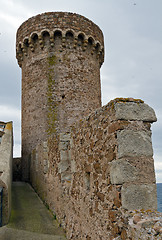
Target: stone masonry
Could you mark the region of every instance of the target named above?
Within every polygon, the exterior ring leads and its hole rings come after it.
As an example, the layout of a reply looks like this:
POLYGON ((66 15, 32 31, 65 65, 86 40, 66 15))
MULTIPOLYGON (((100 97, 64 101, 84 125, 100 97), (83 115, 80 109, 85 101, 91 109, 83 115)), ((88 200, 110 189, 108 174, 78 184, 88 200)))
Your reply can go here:
POLYGON ((79 15, 70 13, 54 12, 56 13, 45 13, 31 18, 21 25, 17 33, 17 58, 22 71, 22 175, 23 179, 30 182, 38 194, 50 210, 56 215, 58 220, 66 230, 68 239, 75 240, 85 240, 130 239, 134 240, 141 239, 161 239, 162 225, 159 220, 161 215, 156 212, 157 206, 156 186, 150 125, 157 120, 153 109, 146 104, 142 100, 129 98, 117 98, 101 108, 100 67, 103 62, 104 52, 103 36, 101 30, 89 20, 79 15))
POLYGON ((24 180, 29 180, 29 161, 31 150, 39 143, 46 140, 48 135, 67 131, 72 124, 78 119, 86 115, 96 108, 101 106, 100 68, 103 61, 104 54, 103 37, 101 30, 93 23, 89 20, 77 14, 57 12, 59 13, 47 13, 31 18, 20 26, 17 33, 17 39, 16 43, 18 63, 22 69, 22 142, 23 176, 24 180))
POLYGON ((6 122, 8 123, 3 122, 0 122, 0 187, 3 187, 3 199, 2 214, 3 218, 2 219, 2 224, 4 225, 9 222, 8 221, 10 216, 11 208, 11 193, 12 173, 12 169, 13 149, 13 131, 12 122, 6 122))
POLYGON ((68 239, 113 239, 122 235, 124 237, 118 239, 129 239, 132 233, 131 226, 128 226, 127 214, 132 220, 136 212, 128 214, 127 211, 138 210, 143 209, 141 215, 148 211, 157 210, 156 184, 155 179, 153 155, 151 139, 150 123, 156 121, 154 110, 140 100, 126 99, 115 99, 105 106, 96 110, 86 117, 80 120, 73 125, 70 132, 62 133, 57 136, 51 138, 36 147, 32 152, 31 171, 31 180, 32 184, 42 199, 56 215, 67 231, 67 235, 68 239), (147 114, 147 120, 144 118, 147 114), (123 136, 123 141, 120 140, 123 136))

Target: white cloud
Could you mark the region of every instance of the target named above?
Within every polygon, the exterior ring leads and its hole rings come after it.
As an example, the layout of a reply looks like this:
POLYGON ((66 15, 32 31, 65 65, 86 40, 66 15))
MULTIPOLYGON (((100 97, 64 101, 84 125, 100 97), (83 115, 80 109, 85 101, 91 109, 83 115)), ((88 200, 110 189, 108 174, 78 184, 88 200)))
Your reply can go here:
POLYGON ((154 155, 155 163, 154 161, 155 165, 155 169, 158 170, 162 170, 162 153, 161 155, 155 154, 154 155))
POLYGON ((16 30, 20 25, 23 21, 30 17, 33 13, 32 9, 28 9, 28 7, 24 5, 23 4, 21 1, 6 0, 2 0, 3 2, 3 4, 1 4, 0 15, 0 19, 1 29, 4 29, 8 31, 15 32, 16 30))
POLYGON ((21 110, 13 107, 11 107, 7 105, 0 105, 0 113, 2 113, 1 121, 7 121, 5 122, 9 121, 13 120, 11 119, 19 120, 21 115, 21 110))
POLYGON ((21 144, 14 144, 13 158, 14 157, 21 157, 21 144))
POLYGON ((157 171, 156 174, 156 183, 162 183, 162 171, 157 171))
POLYGON ((154 162, 156 177, 156 182, 161 183, 162 183, 162 153, 158 153, 158 151, 156 151, 156 153, 154 155, 154 162))
POLYGON ((1 10, 0 13, 0 19, 7 22, 7 24, 8 24, 16 28, 18 26, 21 24, 21 20, 18 18, 14 16, 9 15, 11 14, 3 13, 1 10))

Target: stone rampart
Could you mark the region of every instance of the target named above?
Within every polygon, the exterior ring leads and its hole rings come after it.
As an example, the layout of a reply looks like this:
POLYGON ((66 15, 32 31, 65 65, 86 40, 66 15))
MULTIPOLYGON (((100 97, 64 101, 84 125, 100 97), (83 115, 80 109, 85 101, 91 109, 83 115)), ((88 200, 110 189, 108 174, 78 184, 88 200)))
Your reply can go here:
POLYGON ((13 133, 12 122, 6 122, 8 123, 0 122, 0 187, 3 187, 3 197, 2 216, 2 223, 3 225, 7 224, 10 216, 11 208, 11 194, 12 174, 12 169, 13 149, 13 133))
POLYGON ((128 99, 115 99, 103 107, 96 110, 85 118, 80 120, 73 125, 70 132, 60 134, 48 139, 48 141, 38 145, 36 149, 32 151, 31 166, 31 181, 34 187, 47 206, 53 211, 66 230, 68 239, 94 239, 98 240, 103 239, 139 239, 140 234, 153 234, 150 236, 159 236, 155 230, 150 233, 144 228, 145 224, 160 229, 158 221, 161 218, 156 214, 157 204, 156 187, 152 146, 150 125, 156 120, 154 110, 140 100, 128 99))
POLYGON ((30 182, 46 205, 57 217, 66 230, 68 239, 74 240, 78 239, 82 240, 133 239, 161 239, 161 227, 159 222, 160 214, 156 213, 157 206, 156 187, 150 126, 156 120, 155 111, 141 100, 119 98, 112 101, 105 106, 101 107, 100 69, 104 59, 104 46, 103 35, 99 27, 85 17, 75 14, 64 12, 43 13, 29 19, 21 25, 17 32, 16 47, 16 55, 19 65, 22 69, 22 179, 30 182))

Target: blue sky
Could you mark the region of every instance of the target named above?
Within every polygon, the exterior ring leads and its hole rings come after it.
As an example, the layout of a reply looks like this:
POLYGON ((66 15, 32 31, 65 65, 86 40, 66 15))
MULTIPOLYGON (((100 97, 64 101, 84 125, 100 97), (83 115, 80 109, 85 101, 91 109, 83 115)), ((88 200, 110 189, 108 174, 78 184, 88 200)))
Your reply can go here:
POLYGON ((21 152, 20 148, 21 134, 20 125, 21 109, 21 70, 18 66, 15 56, 15 46, 16 32, 21 23, 33 16, 40 13, 50 11, 66 11, 78 13, 88 18, 94 22, 100 27, 104 34, 105 44, 105 61, 101 69, 102 97, 102 101, 103 105, 117 97, 126 97, 141 98, 155 110, 159 122, 153 124, 152 128, 153 132, 152 138, 153 142, 154 154, 157 182, 162 182, 162 13, 162 0, 85 0, 79 1, 75 0, 45 0, 30 0, 26 1, 22 0, 0 0, 0 70, 1 74, 0 81, 0 87, 1 91, 0 98, 0 121, 14 121, 14 156, 20 156, 21 152))

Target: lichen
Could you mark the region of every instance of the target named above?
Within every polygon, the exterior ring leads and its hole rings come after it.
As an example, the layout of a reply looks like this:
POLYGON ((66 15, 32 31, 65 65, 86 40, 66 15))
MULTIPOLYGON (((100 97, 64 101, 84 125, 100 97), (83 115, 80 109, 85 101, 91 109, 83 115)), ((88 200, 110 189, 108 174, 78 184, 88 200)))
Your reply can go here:
POLYGON ((48 57, 48 62, 49 66, 52 66, 56 64, 56 61, 57 59, 55 55, 48 57))
POLYGON ((116 98, 113 100, 115 103, 120 102, 133 102, 140 103, 144 103, 144 101, 140 99, 128 98, 116 98))
POLYGON ((56 128, 57 114, 57 105, 55 97, 53 93, 53 89, 55 85, 54 72, 54 65, 56 64, 57 58, 54 54, 53 56, 49 56, 47 59, 48 75, 48 91, 47 95, 48 99, 48 116, 47 114, 48 122, 48 127, 47 131, 49 135, 56 132, 56 128))
POLYGON ((115 99, 110 101, 107 105, 107 107, 111 107, 113 110, 115 108, 115 104, 118 103, 122 102, 123 103, 133 102, 138 104, 143 103, 144 103, 144 101, 140 99, 128 98, 115 98, 115 99))

